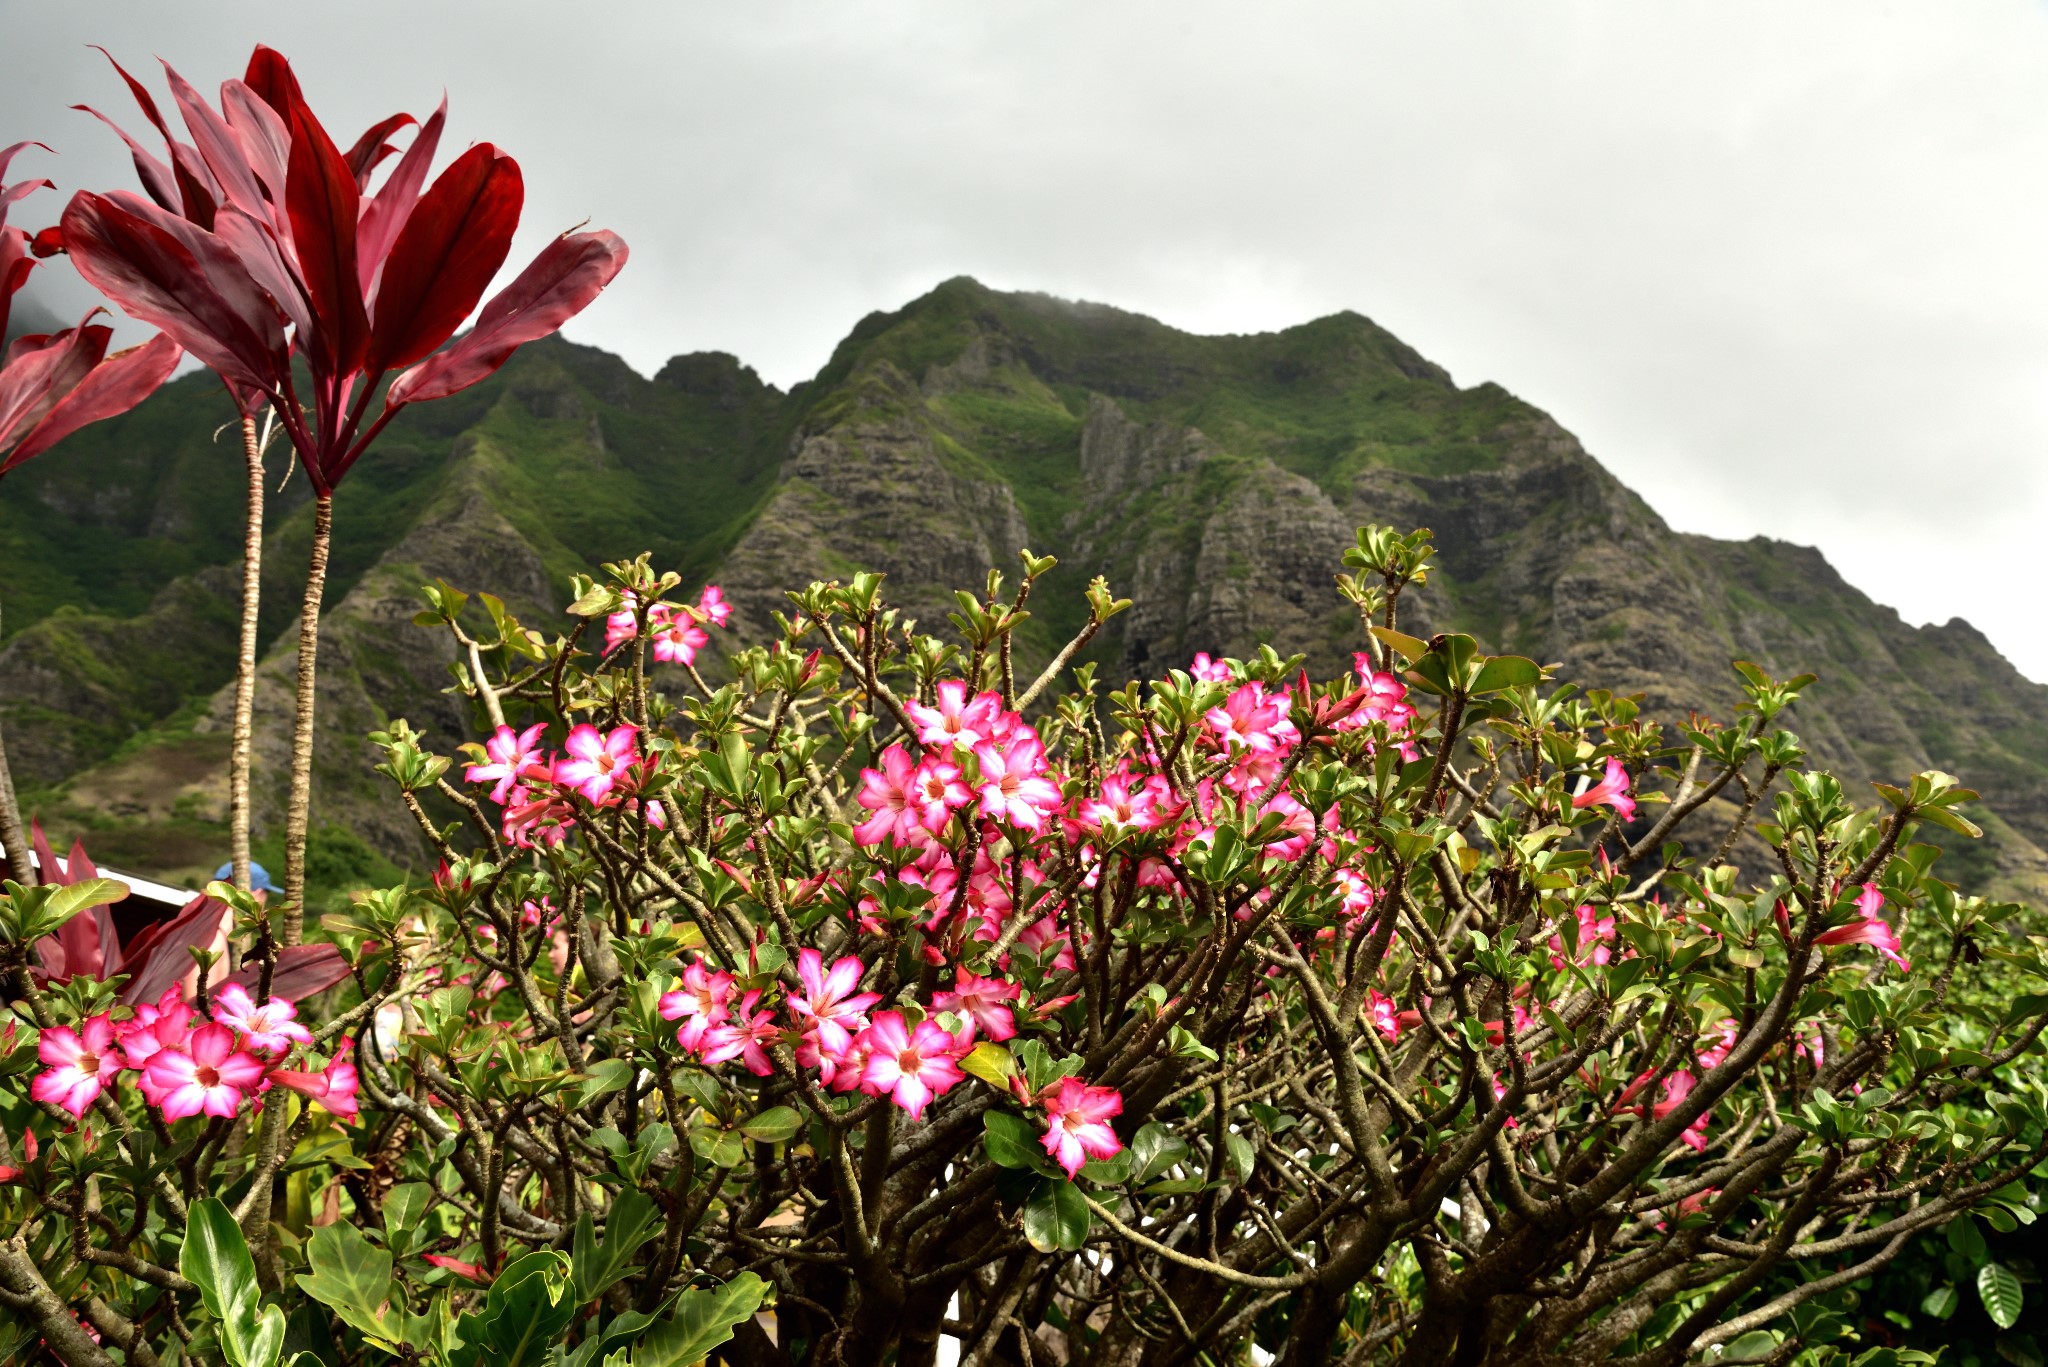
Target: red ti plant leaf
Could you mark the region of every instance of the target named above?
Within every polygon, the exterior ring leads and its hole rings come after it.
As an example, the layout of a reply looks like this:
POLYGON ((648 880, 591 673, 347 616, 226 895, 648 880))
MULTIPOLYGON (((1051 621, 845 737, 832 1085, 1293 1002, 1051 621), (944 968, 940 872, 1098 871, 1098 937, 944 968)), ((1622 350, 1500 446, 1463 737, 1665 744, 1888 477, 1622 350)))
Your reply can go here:
POLYGON ((103 46, 100 50, 124 81, 148 121, 165 140, 172 160, 167 173, 162 163, 145 153, 120 127, 98 111, 82 105, 73 107, 92 114, 119 134, 128 145, 150 196, 163 208, 174 211, 204 227, 210 227, 222 193, 195 149, 176 140, 146 88, 120 65, 103 46))
MULTIPOLYGON (((170 377, 183 351, 171 337, 161 333, 148 342, 105 357, 47 411, 12 450, 0 457, 0 475, 54 446, 58 441, 89 424, 127 412, 156 390, 170 377)), ((0 438, 0 450, 4 450, 5 440, 0 438)))
POLYGON ((359 195, 355 180, 327 132, 302 102, 293 106, 291 119, 292 139, 288 168, 286 201, 296 259, 316 316, 316 338, 319 347, 317 369, 326 372, 325 379, 337 386, 362 366, 370 331, 356 267, 356 227, 359 214, 359 195))
POLYGON ((265 45, 258 45, 253 51, 242 81, 289 127, 294 106, 304 104, 303 95, 288 62, 281 54, 265 45))
POLYGON ((130 194, 102 196, 80 191, 66 208, 62 222, 67 250, 80 274, 131 316, 157 326, 233 384, 274 393, 287 360, 286 342, 275 310, 232 251, 217 238, 130 194))
POLYGON ((372 292, 379 272, 397 236, 418 201, 445 125, 447 104, 445 95, 439 107, 423 124, 381 189, 365 203, 358 226, 358 278, 367 297, 372 292))
POLYGON ((224 949, 233 908, 202 893, 187 903, 173 919, 148 926, 125 949, 125 970, 133 975, 121 991, 121 1000, 130 1004, 156 1000, 166 988, 178 983, 189 994, 196 981, 197 968, 188 950, 192 948, 224 949))
MULTIPOLYGON (((103 904, 66 922, 55 935, 45 936, 36 943, 43 979, 61 981, 80 973, 104 978, 119 970, 121 958, 110 904, 103 904)), ((32 824, 32 844, 41 883, 67 886, 100 876, 98 871, 79 842, 75 840, 69 858, 60 865, 38 821, 32 824)))
POLYGON ((365 132, 345 155, 345 161, 357 182, 359 192, 367 192, 371 173, 377 165, 397 151, 389 136, 400 128, 418 123, 409 113, 400 112, 380 121, 365 132))
POLYGON ((603 230, 557 237, 512 283, 485 306, 474 329, 454 345, 398 376, 386 398, 389 407, 442 398, 475 384, 494 373, 518 347, 551 333, 595 299, 624 266, 629 252, 625 243, 611 232, 603 230))
POLYGON ((467 319, 507 256, 523 202, 523 182, 517 163, 489 144, 477 144, 448 167, 413 208, 384 265, 376 297, 373 340, 367 369, 378 372, 409 366, 431 354, 467 319))
MULTIPOLYGON (((280 950, 270 985, 271 995, 299 1001, 326 990, 350 975, 350 968, 333 943, 291 945, 280 950)), ((224 981, 235 983, 253 991, 260 984, 261 964, 250 961, 224 981)))

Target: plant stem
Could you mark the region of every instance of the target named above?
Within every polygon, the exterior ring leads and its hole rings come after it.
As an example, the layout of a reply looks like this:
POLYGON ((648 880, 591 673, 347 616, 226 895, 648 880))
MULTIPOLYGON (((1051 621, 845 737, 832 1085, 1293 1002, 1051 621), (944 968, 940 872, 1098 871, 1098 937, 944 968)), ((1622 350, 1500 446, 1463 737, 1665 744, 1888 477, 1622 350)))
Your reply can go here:
POLYGON ((29 849, 7 761, 4 742, 0 742, 0 845, 4 845, 8 876, 23 886, 32 886, 38 881, 32 872, 29 849))
POLYGON ((290 792, 286 829, 285 902, 281 939, 285 946, 300 944, 302 937, 306 847, 309 828, 315 717, 318 621, 324 590, 332 526, 332 493, 323 491, 316 496, 312 545, 299 629, 295 723, 290 792))
POLYGON ((25 887, 36 884, 30 861, 30 852, 6 755, 4 740, 0 740, 0 847, 4 847, 6 871, 12 880, 25 887))
POLYGON ((233 885, 246 892, 250 890, 251 769, 264 508, 264 451, 273 430, 268 420, 260 437, 254 415, 246 412, 240 420, 247 474, 247 505, 244 543, 240 639, 230 761, 230 839, 233 885))

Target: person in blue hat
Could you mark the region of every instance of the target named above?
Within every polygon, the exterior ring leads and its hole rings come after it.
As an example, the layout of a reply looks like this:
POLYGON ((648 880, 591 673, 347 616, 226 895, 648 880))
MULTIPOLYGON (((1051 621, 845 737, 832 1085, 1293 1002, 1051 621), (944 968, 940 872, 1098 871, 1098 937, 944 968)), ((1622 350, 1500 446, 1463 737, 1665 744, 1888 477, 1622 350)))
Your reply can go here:
MULTIPOLYGON (((277 890, 263 866, 252 861, 250 865, 250 877, 251 891, 260 905, 266 903, 268 895, 277 890)), ((220 866, 213 875, 213 880, 232 883, 233 877, 233 865, 231 861, 220 866)))

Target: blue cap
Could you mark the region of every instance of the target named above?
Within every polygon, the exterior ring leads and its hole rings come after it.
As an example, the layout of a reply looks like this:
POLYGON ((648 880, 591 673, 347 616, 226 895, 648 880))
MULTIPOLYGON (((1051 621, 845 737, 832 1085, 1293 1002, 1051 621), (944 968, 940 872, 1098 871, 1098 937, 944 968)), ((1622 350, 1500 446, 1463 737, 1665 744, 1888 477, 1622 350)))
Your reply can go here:
MULTIPOLYGON (((271 881, 267 872, 260 864, 251 861, 250 868, 251 891, 274 892, 280 891, 271 881)), ((215 881, 231 881, 233 876, 233 865, 231 861, 220 866, 212 876, 215 881)))

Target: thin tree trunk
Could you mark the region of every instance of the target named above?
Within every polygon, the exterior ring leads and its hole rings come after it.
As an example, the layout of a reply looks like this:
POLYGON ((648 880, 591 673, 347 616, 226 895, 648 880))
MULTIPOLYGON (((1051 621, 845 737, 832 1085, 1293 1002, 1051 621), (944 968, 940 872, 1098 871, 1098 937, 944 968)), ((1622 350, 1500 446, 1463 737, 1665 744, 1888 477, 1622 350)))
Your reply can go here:
POLYGON ((285 905, 281 939, 285 947, 301 943, 305 887, 305 854, 310 822, 310 795, 313 759, 319 614, 323 597, 332 525, 332 493, 316 495, 312 547, 299 628, 295 722, 290 792, 286 826, 285 905))
POLYGON ((25 887, 37 882, 31 867, 29 846, 7 760, 4 741, 0 739, 0 847, 4 847, 6 868, 9 878, 25 887))
POLYGON ((270 434, 268 421, 260 437, 254 415, 244 413, 241 424, 247 475, 247 507, 244 543, 241 628, 230 761, 230 839, 233 883, 242 891, 250 890, 251 776, 254 698, 256 681, 261 565, 265 492, 263 454, 270 434))
POLYGON ((32 886, 38 881, 31 869, 30 851, 8 765, 4 742, 0 742, 0 846, 4 846, 8 876, 22 886, 32 886))

